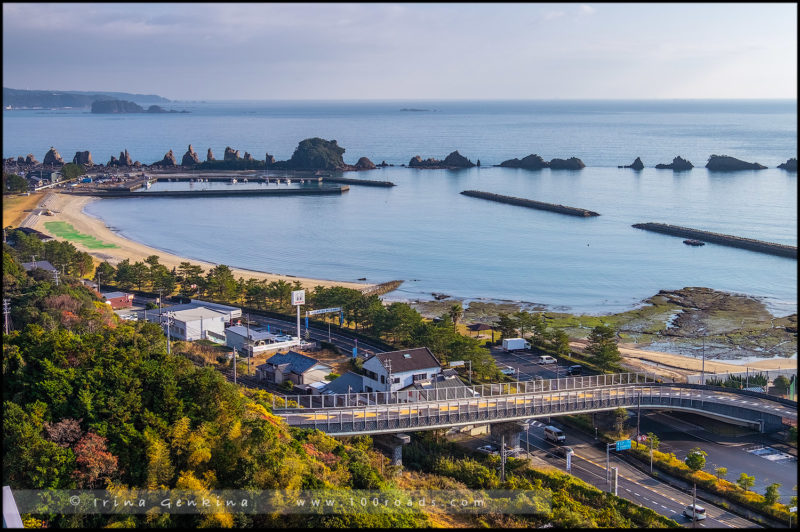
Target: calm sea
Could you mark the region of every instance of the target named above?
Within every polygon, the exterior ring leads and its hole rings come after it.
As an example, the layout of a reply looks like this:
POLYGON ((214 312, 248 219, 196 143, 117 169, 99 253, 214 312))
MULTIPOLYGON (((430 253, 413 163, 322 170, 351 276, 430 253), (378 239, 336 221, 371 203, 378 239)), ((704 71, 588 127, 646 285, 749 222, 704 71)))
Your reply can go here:
POLYGON ((797 101, 667 101, 385 102, 248 102, 174 103, 165 107, 190 110, 191 114, 107 116, 78 111, 5 111, 3 115, 3 158, 32 153, 40 160, 52 145, 68 160, 79 150, 91 150, 95 162, 103 162, 127 148, 134 159, 151 164, 172 148, 179 161, 190 142, 203 159, 209 146, 219 159, 227 145, 263 160, 266 151, 280 160, 289 158, 300 139, 316 136, 339 141, 350 164, 362 156, 400 166, 414 156, 442 158, 455 149, 483 167, 460 171, 422 170, 392 167, 348 176, 392 181, 399 185, 390 189, 354 186, 343 196, 101 200, 85 209, 127 237, 179 255, 256 270, 340 280, 407 281, 389 298, 429 298, 433 291, 461 298, 524 301, 572 311, 607 313, 631 308, 662 289, 703 286, 762 297, 779 316, 797 311, 797 261, 713 244, 693 249, 677 238, 633 229, 630 224, 649 221, 670 223, 797 246, 797 176, 774 167, 797 154, 797 101), (468 188, 585 208, 601 213, 601 217, 582 219, 460 196, 468 188), (588 165, 581 171, 528 171, 490 167, 504 160, 532 153, 549 158, 577 156, 588 165), (770 166, 768 170, 713 175, 702 168, 710 154, 724 154, 770 166), (697 167, 686 174, 652 169, 656 163, 669 163, 678 154, 697 167), (639 155, 647 168, 639 173, 616 166, 631 163, 639 155))

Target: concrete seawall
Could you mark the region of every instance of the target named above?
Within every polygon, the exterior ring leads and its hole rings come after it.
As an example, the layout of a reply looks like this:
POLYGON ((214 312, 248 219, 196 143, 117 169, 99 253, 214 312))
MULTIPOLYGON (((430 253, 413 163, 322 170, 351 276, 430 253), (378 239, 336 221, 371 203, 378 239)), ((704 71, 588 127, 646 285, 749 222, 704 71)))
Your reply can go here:
POLYGON ((349 190, 349 186, 327 186, 311 188, 283 189, 284 188, 268 189, 212 190, 191 190, 144 192, 131 192, 123 190, 111 190, 107 191, 93 190, 70 192, 75 195, 85 195, 103 198, 108 197, 122 198, 131 197, 143 198, 172 197, 192 198, 203 197, 261 196, 315 195, 340 194, 349 190))
POLYGON ((752 239, 677 226, 659 223, 641 223, 632 225, 632 227, 674 236, 693 239, 770 254, 797 259, 797 247, 752 239))
POLYGON ((486 192, 471 190, 461 191, 462 195, 490 200, 503 203, 559 213, 573 216, 586 217, 599 216, 599 213, 585 209, 541 202, 532 200, 501 195, 486 192))
POLYGON ((322 180, 324 182, 341 183, 348 184, 369 186, 380 187, 392 187, 397 186, 393 183, 388 181, 384 181, 366 180, 349 178, 333 177, 323 177, 322 180))

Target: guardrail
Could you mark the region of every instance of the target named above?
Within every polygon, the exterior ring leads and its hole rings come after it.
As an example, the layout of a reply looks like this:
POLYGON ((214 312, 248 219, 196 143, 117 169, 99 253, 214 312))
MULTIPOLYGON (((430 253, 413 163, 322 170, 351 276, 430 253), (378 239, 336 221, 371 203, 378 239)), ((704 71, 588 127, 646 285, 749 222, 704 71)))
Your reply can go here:
POLYGON ((426 390, 407 390, 391 392, 363 392, 344 394, 305 395, 283 396, 288 401, 295 401, 295 408, 318 409, 349 407, 357 407, 365 405, 387 405, 431 402, 435 403, 443 401, 472 397, 484 397, 507 396, 554 391, 579 390, 583 389, 630 384, 656 383, 659 379, 655 374, 641 373, 622 373, 549 379, 538 381, 518 381, 506 383, 485 384, 452 388, 438 388, 426 390))
POLYGON ((604 387, 483 397, 403 404, 371 405, 341 409, 309 410, 288 410, 280 413, 291 426, 318 429, 334 435, 401 432, 407 430, 429 430, 464 425, 521 420, 536 417, 584 413, 628 407, 679 409, 709 414, 751 424, 760 428, 780 426, 782 416, 759 408, 759 404, 747 406, 718 401, 720 397, 702 392, 695 393, 682 387, 673 387, 629 384, 614 388, 604 387))

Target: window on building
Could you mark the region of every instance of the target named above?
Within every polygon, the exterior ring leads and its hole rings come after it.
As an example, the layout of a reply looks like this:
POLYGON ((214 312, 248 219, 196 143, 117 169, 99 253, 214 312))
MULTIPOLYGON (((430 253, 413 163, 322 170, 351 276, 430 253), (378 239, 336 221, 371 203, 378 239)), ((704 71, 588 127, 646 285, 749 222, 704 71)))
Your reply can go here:
POLYGON ((400 378, 396 377, 395 377, 393 378, 392 379, 392 384, 399 384, 400 382, 400 378))
POLYGON ((418 374, 414 374, 413 377, 413 381, 415 382, 420 380, 424 380, 427 378, 427 374, 425 373, 420 373, 418 374))
POLYGON ((381 384, 385 384, 386 380, 385 382, 385 377, 386 376, 382 375, 381 374, 380 379, 381 384))

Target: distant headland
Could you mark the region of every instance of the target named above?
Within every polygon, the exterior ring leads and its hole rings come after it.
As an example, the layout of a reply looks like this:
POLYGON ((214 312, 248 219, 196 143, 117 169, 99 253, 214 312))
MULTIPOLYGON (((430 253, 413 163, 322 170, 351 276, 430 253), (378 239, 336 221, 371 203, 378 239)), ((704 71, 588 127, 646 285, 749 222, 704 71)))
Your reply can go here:
POLYGON ((146 109, 139 105, 133 102, 124 100, 97 100, 91 103, 91 113, 96 114, 114 114, 137 113, 190 113, 185 110, 178 111, 173 109, 167 110, 157 105, 151 105, 146 109))
POLYGON ((143 104, 152 104, 167 103, 171 101, 159 95, 148 95, 118 92, 98 91, 94 92, 80 91, 34 90, 15 89, 4 87, 2 97, 4 109, 72 109, 89 108, 94 101, 111 100, 125 100, 143 104))

